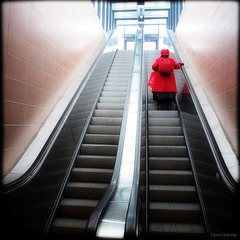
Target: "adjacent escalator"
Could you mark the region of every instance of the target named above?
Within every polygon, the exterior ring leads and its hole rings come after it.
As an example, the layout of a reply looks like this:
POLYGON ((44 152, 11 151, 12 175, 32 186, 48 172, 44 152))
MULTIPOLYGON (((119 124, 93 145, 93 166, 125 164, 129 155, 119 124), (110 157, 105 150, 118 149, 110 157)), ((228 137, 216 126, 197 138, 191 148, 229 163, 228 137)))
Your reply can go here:
MULTIPOLYGON (((148 148, 149 162, 149 214, 148 218, 149 222, 149 232, 150 236, 158 235, 163 236, 204 236, 205 232, 197 193, 192 172, 184 137, 178 110, 157 110, 157 104, 152 97, 151 88, 148 88, 148 138, 149 144, 148 148)), ((148 72, 151 72, 151 65, 158 56, 159 51, 153 51, 151 55, 150 51, 147 58, 148 72)))
POLYGON ((55 219, 49 232, 54 235, 79 235, 83 234, 89 218, 91 214, 106 190, 111 180, 114 167, 117 150, 124 108, 126 95, 131 68, 132 57, 133 51, 118 50, 114 59, 98 102, 86 134, 75 163, 70 175, 70 178, 67 184, 60 202, 55 219))

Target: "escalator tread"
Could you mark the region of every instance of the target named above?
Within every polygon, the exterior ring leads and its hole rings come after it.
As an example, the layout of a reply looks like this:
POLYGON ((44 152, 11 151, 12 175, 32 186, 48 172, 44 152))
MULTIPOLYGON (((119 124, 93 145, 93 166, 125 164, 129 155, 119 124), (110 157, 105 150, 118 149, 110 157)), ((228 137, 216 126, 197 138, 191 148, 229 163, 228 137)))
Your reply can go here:
MULTIPOLYGON (((115 162, 125 102, 126 93, 130 74, 132 57, 133 51, 118 51, 114 59, 101 94, 93 114, 93 116, 87 130, 87 134, 85 135, 84 142, 81 146, 78 157, 76 159, 75 164, 70 174, 69 180, 64 190, 63 197, 60 202, 56 218, 52 224, 52 234, 79 235, 84 234, 88 219, 106 190, 111 180, 115 162)), ((81 112, 74 117, 76 123, 81 116, 81 112)))
MULTIPOLYGON (((157 110, 157 104, 152 98, 151 88, 148 88, 148 111, 149 157, 149 228, 150 236, 201 236, 205 234, 204 227, 202 221, 202 216, 192 173, 190 161, 189 159, 178 110, 157 110)), ((159 55, 159 51, 151 51, 147 58, 148 68, 148 73, 151 74, 151 65, 159 55)))

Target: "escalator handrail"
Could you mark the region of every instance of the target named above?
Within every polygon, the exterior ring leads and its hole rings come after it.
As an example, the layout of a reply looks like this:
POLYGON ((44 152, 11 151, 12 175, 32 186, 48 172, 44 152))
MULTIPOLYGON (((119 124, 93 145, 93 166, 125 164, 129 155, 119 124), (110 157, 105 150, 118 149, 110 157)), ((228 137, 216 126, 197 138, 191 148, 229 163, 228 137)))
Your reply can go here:
POLYGON ((106 209, 111 198, 116 190, 117 185, 118 181, 121 164, 122 157, 122 153, 124 142, 124 138, 126 130, 127 110, 129 103, 130 97, 130 93, 131 81, 133 73, 133 61, 136 49, 136 46, 135 46, 132 58, 131 70, 129 78, 126 97, 125 101, 124 110, 122 121, 120 134, 119 139, 118 147, 115 164, 111 180, 109 185, 106 191, 98 203, 88 220, 88 222, 85 230, 85 234, 89 237, 96 237, 97 228, 100 221, 106 209))
MULTIPOLYGON (((212 151, 216 164, 223 179, 223 180, 231 191, 234 193, 238 192, 237 191, 237 184, 236 182, 230 173, 227 167, 222 155, 215 138, 210 127, 204 112, 198 99, 194 89, 189 78, 184 66, 182 66, 181 69, 191 96, 193 103, 198 114, 198 116, 202 125, 212 151)), ((167 31, 167 33, 174 49, 175 54, 179 62, 180 61, 181 61, 178 53, 169 31, 167 31)))
POLYGON ((113 36, 114 31, 110 31, 108 36, 103 47, 87 74, 84 78, 82 82, 74 94, 62 115, 58 121, 52 132, 48 138, 42 149, 36 158, 34 162, 26 172, 21 176, 15 180, 4 185, 3 186, 3 192, 8 193, 19 190, 22 186, 24 186, 30 181, 31 181, 38 172, 46 159, 52 147, 60 133, 72 110, 82 92, 101 57, 104 50, 110 41, 112 36, 113 36))
POLYGON ((124 236, 128 238, 135 237, 136 237, 136 234, 138 219, 139 201, 140 191, 141 163, 141 138, 142 106, 142 83, 143 79, 144 79, 142 75, 143 73, 143 67, 142 69, 143 61, 143 31, 141 31, 140 34, 136 34, 139 35, 141 34, 141 38, 140 36, 141 41, 140 43, 136 42, 135 45, 140 44, 141 44, 140 52, 136 54, 142 54, 140 55, 141 61, 140 59, 141 64, 140 69, 140 77, 139 100, 138 98, 139 103, 137 121, 137 127, 138 127, 137 131, 135 155, 134 166, 134 170, 132 188, 130 200, 127 214, 125 224, 125 231, 124 236))

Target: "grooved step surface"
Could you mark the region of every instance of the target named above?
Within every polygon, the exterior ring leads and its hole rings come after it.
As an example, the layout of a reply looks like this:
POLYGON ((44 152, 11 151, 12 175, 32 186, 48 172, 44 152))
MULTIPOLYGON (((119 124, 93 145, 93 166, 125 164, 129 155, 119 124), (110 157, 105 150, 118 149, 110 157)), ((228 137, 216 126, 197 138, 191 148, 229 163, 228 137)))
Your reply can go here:
MULTIPOLYGON (((148 118, 149 160, 149 221, 150 235, 157 236, 200 236, 204 235, 204 228, 202 222, 202 215, 200 209, 190 162, 181 124, 180 117, 178 110, 157 110, 157 104, 153 99, 151 88, 148 88, 148 118)), ((159 55, 159 51, 147 51, 146 58, 149 77, 152 70, 151 67, 155 60, 159 55)))
POLYGON ((150 234, 153 235, 173 236, 202 236, 204 233, 204 228, 202 224, 186 223, 177 223, 159 222, 154 222, 149 224, 151 225, 149 226, 150 230, 150 234))
POLYGON ((149 206, 150 215, 151 217, 151 221, 159 220, 171 222, 187 222, 200 221, 201 219, 201 214, 199 205, 195 203, 188 203, 168 202, 151 202, 149 206))
MULTIPOLYGON (((84 233, 88 220, 95 208, 107 189, 111 180, 115 162, 119 139, 125 103, 125 99, 130 75, 132 56, 132 51, 118 51, 112 65, 109 71, 90 123, 87 129, 87 133, 85 136, 74 165, 68 182, 65 188, 62 200, 60 202, 56 218, 52 225, 52 233, 63 235, 81 235, 84 233)), ((75 130, 76 130, 83 113, 77 111, 71 123, 75 130)), ((88 96, 94 93, 95 85, 93 84, 88 96)), ((102 75, 107 76, 106 73, 102 75)))

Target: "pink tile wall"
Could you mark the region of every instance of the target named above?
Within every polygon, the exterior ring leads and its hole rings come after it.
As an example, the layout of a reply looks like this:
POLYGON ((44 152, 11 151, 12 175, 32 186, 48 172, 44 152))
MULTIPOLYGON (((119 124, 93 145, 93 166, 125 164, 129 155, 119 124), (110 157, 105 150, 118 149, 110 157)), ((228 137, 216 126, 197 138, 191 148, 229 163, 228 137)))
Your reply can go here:
POLYGON ((238 2, 230 1, 186 1, 176 32, 176 37, 195 72, 213 108, 216 113, 225 132, 234 150, 238 154, 238 137, 239 131, 237 125, 237 116, 238 108, 237 103, 238 81, 238 67, 239 19, 238 21, 239 6, 238 2))
POLYGON ((36 135, 42 125, 51 111, 54 107, 85 60, 89 57, 103 37, 104 33, 97 17, 91 1, 61 2, 40 2, 20 1, 18 2, 4 2, 2 5, 2 26, 3 32, 2 36, 3 42, 2 56, 3 70, 3 96, 4 118, 3 122, 4 126, 3 166, 4 174, 8 173, 17 162, 36 135))

